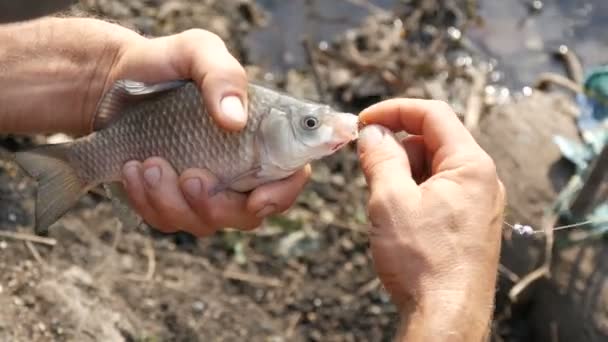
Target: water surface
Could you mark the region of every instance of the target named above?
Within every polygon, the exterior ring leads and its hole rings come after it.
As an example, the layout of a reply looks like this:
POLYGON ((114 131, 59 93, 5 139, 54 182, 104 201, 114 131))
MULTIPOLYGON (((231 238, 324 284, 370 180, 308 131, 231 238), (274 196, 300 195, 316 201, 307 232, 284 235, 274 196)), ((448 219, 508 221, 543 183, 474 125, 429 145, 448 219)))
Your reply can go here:
MULTIPOLYGON (((483 25, 471 28, 464 36, 486 58, 495 59, 503 76, 501 81, 512 88, 519 88, 534 82, 539 73, 549 71, 564 73, 563 65, 551 55, 560 44, 568 46, 577 53, 586 68, 608 63, 608 0, 545 0, 541 11, 534 13, 529 10, 530 0, 480 0, 479 13, 484 21, 483 25)), ((247 40, 251 60, 273 71, 280 72, 292 67, 305 67, 306 59, 301 41, 304 36, 310 37, 313 42, 329 41, 338 34, 358 25, 369 12, 365 7, 355 5, 347 0, 258 0, 272 15, 271 21, 267 27, 251 32, 247 40)), ((398 0, 371 0, 372 4, 389 10, 398 4, 398 0)))

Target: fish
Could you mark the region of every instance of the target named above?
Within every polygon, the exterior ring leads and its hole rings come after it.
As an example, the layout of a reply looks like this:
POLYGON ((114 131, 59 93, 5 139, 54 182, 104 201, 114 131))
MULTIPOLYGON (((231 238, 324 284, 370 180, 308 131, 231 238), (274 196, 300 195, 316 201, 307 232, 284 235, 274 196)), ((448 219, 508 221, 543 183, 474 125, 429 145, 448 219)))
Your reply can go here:
POLYGON ((127 202, 121 179, 121 169, 130 160, 142 161, 153 156, 165 158, 179 174, 190 167, 204 169, 216 176, 219 181, 217 186, 208 190, 211 197, 224 189, 246 193, 264 184, 288 177, 312 162, 333 154, 358 137, 358 118, 356 114, 335 110, 331 106, 306 99, 300 99, 280 91, 251 82, 247 85, 248 101, 248 121, 243 129, 236 131, 223 130, 207 111, 200 89, 193 80, 179 80, 150 84, 133 80, 117 80, 102 97, 93 116, 91 133, 67 142, 42 145, 15 153, 14 160, 37 183, 34 227, 37 234, 47 234, 50 227, 69 211, 87 193, 101 185, 119 203, 127 202))

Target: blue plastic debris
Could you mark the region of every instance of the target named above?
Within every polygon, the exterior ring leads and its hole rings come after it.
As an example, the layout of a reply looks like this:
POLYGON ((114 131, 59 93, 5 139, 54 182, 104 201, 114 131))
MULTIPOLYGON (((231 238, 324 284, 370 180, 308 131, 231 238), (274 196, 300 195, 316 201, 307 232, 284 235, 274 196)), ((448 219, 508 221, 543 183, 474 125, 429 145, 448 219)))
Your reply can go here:
POLYGON ((576 198, 585 178, 589 171, 589 167, 599 156, 603 148, 608 142, 608 66, 603 66, 591 70, 584 81, 583 88, 583 93, 577 95, 576 101, 580 109, 580 115, 577 120, 577 125, 582 143, 576 142, 561 136, 555 136, 553 140, 565 158, 573 163, 577 168, 569 183, 560 193, 553 208, 561 217, 573 220, 581 219, 593 222, 589 226, 594 233, 593 235, 608 233, 608 200, 601 203, 585 218, 573 218, 568 210, 569 204, 576 198))

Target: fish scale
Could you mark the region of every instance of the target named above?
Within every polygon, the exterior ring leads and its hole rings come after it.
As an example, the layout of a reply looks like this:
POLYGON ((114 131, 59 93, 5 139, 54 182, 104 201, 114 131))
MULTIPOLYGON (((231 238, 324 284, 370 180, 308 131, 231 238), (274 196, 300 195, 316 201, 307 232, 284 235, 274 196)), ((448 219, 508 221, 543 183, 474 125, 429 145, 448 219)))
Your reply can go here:
POLYGON ((228 179, 239 175, 252 167, 252 150, 254 133, 265 111, 253 111, 249 118, 246 134, 228 133, 212 123, 213 118, 205 111, 197 91, 190 88, 195 85, 189 84, 161 102, 154 101, 124 112, 123 120, 96 135, 93 139, 75 143, 71 157, 81 165, 79 176, 87 182, 100 181, 113 181, 119 179, 121 165, 130 160, 144 160, 151 155, 162 157, 169 161, 179 173, 191 167, 207 169, 228 179), (175 111, 170 114, 163 108, 176 107, 175 111), (188 139, 175 139, 180 136, 192 137, 188 139), (116 150, 113 146, 122 146, 116 150), (199 106, 191 105, 198 102, 199 106))
POLYGON ((271 181, 284 179, 314 160, 330 155, 357 137, 358 120, 354 114, 336 112, 326 105, 298 99, 271 89, 252 84, 248 85, 248 118, 246 126, 237 132, 230 132, 221 128, 207 111, 198 86, 192 81, 174 81, 151 85, 129 80, 122 80, 115 83, 102 99, 94 116, 92 133, 68 143, 38 147, 30 151, 17 152, 15 159, 24 170, 38 181, 36 203, 36 232, 43 232, 73 206, 88 191, 101 184, 114 183, 113 190, 121 181, 121 170, 126 162, 133 160, 143 161, 151 157, 165 158, 179 174, 190 168, 206 169, 218 178, 219 184, 208 194, 225 189, 244 192, 271 181))

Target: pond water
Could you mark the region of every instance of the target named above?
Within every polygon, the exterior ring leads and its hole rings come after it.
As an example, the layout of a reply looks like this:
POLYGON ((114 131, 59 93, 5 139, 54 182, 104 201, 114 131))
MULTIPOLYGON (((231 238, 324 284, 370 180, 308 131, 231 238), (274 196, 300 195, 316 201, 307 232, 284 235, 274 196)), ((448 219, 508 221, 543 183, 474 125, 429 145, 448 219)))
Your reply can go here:
MULTIPOLYGON (((534 82, 539 73, 549 71, 564 73, 563 64, 551 55, 561 45, 566 45, 578 55, 586 69, 608 63, 608 0, 552 0, 536 1, 543 6, 540 11, 530 11, 532 0, 480 0, 479 14, 483 19, 483 24, 469 29, 464 38, 483 56, 497 61, 497 68, 502 74, 501 82, 511 88, 520 88, 534 82)), ((258 0, 272 15, 271 21, 267 27, 251 32, 247 42, 252 60, 274 71, 281 71, 288 67, 303 67, 307 61, 300 41, 304 35, 316 42, 332 39, 335 35, 359 24, 368 12, 365 6, 357 5, 348 0, 289 0, 258 0)), ((374 0, 368 1, 381 8, 390 9, 398 4, 398 0, 374 0)))

